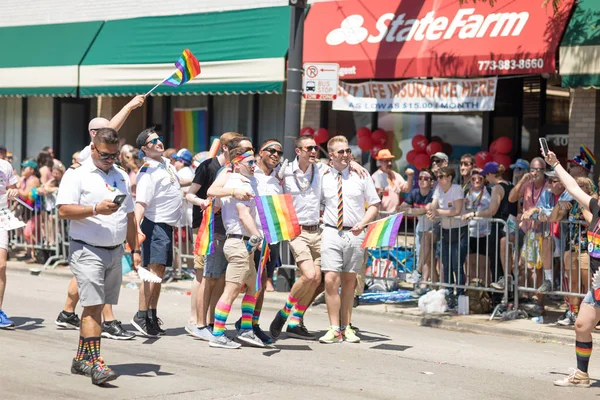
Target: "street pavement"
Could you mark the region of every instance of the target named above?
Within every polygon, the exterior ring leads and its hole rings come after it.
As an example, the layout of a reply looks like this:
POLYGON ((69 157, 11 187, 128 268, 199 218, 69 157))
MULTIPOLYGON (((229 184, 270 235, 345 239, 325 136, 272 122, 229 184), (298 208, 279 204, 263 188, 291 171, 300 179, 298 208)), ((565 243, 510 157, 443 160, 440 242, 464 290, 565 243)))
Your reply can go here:
MULTIPOLYGON (((189 315, 189 296, 175 291, 162 292, 158 313, 168 330, 167 336, 153 340, 140 338, 124 341, 102 340, 102 353, 106 361, 122 376, 104 387, 93 386, 88 378, 70 374, 70 364, 76 350, 78 332, 57 329, 54 321, 64 302, 68 280, 63 276, 45 274, 35 276, 9 271, 4 309, 19 326, 14 331, 0 330, 0 399, 36 399, 95 398, 131 399, 144 398, 171 399, 264 399, 268 398, 297 399, 337 398, 348 399, 579 399, 596 398, 600 392, 600 383, 595 383, 591 389, 555 388, 551 381, 565 376, 575 364, 574 348, 570 345, 521 338, 459 332, 429 328, 381 314, 356 313, 353 323, 360 328, 361 343, 326 345, 282 337, 273 347, 264 349, 244 347, 238 350, 212 349, 204 342, 190 338, 182 328, 189 315)), ((137 308, 137 290, 124 288, 114 314, 130 328, 129 321, 137 308)), ((328 325, 325 307, 319 306, 309 310, 305 319, 308 329, 324 331, 328 325)), ((263 324, 266 329, 276 312, 275 303, 267 302, 263 311, 263 324)), ((232 309, 227 328, 232 334, 233 322, 239 317, 240 302, 238 298, 232 309)), ((592 357, 591 372, 600 370, 600 359, 592 357)))

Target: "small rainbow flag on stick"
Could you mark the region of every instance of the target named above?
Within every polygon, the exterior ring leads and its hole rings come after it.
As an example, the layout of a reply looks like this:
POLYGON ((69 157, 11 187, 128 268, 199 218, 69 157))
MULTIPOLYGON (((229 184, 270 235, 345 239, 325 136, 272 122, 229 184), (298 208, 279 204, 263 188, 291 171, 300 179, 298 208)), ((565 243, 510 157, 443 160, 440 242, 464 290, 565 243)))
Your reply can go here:
POLYGON ((301 231, 293 204, 291 194, 279 194, 281 195, 259 196, 255 196, 255 200, 260 220, 265 236, 266 241, 270 244, 292 239, 299 235, 301 231))
POLYGON ((214 201, 212 201, 208 207, 204 210, 202 222, 200 227, 199 227, 194 249, 194 254, 199 255, 208 255, 214 253, 214 211, 213 213, 214 205, 214 201))
POLYGON ((404 215, 401 213, 371 223, 368 229, 364 240, 360 248, 395 247, 399 229, 404 215))
POLYGON ((261 254, 260 263, 257 273, 256 282, 255 288, 257 293, 261 290, 262 275, 266 267, 267 262, 269 261, 270 255, 270 249, 269 244, 265 241, 263 241, 262 246, 261 254))
POLYGON ((155 89, 162 84, 174 87, 180 86, 193 79, 202 72, 201 70, 199 62, 189 49, 185 49, 181 56, 175 64, 176 70, 170 75, 151 89, 146 95, 147 96, 155 89))

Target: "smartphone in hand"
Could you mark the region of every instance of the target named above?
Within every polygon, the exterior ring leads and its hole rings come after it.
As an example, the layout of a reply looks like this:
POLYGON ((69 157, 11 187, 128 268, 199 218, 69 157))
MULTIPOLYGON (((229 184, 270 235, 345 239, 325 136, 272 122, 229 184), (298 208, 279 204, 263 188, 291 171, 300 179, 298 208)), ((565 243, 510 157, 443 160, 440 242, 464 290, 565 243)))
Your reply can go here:
POLYGON ((539 138, 539 142, 542 150, 542 154, 546 157, 549 152, 549 148, 547 142, 545 138, 539 138))
POLYGON ((122 194, 118 195, 117 195, 113 201, 113 203, 114 203, 120 206, 124 201, 126 199, 126 195, 122 194))

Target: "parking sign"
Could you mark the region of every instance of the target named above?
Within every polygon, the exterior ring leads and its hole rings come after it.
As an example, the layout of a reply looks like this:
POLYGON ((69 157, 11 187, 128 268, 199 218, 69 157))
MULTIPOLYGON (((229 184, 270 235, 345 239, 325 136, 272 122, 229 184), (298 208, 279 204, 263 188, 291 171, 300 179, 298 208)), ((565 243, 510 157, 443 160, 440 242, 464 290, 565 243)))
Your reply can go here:
POLYGON ((303 90, 303 97, 307 100, 331 101, 336 99, 337 95, 339 79, 339 65, 334 63, 304 63, 303 90))

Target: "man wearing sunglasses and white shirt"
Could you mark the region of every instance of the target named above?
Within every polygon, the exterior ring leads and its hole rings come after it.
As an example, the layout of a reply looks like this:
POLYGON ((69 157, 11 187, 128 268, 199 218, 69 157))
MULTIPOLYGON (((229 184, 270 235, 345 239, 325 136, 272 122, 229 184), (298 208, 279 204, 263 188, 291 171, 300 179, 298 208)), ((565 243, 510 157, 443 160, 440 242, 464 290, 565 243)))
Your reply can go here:
POLYGON ((369 177, 363 178, 350 171, 349 162, 351 155, 347 139, 343 136, 336 136, 328 141, 329 156, 332 161, 332 167, 323 175, 321 199, 324 205, 322 242, 321 246, 322 268, 325 274, 325 292, 330 325, 328 332, 318 340, 322 343, 335 343, 344 340, 356 344, 361 341, 351 326, 351 318, 356 280, 356 275, 362 267, 366 249, 360 248, 365 236, 365 226, 376 218, 379 211, 381 201, 378 195, 373 182, 369 177), (341 284, 341 295, 339 291, 341 284))
MULTIPOLYGON (((169 159, 163 157, 164 150, 163 139, 156 133, 152 127, 141 132, 136 139, 136 146, 140 148, 145 158, 145 163, 139 170, 136 180, 136 198, 135 213, 137 221, 141 221, 141 231, 146 237, 142 245, 142 252, 143 266, 158 276, 162 278, 164 274, 166 266, 172 266, 173 258, 173 246, 172 242, 173 226, 180 220, 182 205, 182 199, 180 183, 175 167, 171 164, 169 159)), ((139 309, 131 321, 132 325, 143 335, 149 337, 156 337, 166 332, 160 327, 160 321, 157 315, 157 306, 161 287, 161 283, 155 283, 143 282, 140 287, 139 300, 139 309)))

